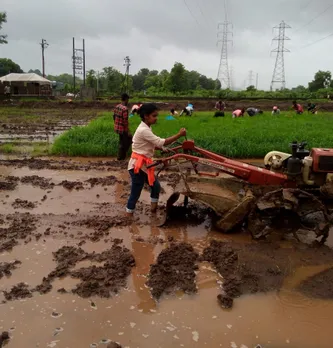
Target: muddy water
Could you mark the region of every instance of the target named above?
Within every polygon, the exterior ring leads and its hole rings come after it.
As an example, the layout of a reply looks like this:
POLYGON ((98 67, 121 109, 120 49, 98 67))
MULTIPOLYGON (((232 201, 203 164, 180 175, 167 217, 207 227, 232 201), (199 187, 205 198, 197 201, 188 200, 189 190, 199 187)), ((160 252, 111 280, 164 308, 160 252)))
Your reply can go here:
MULTIPOLYGON (((136 240, 139 235, 146 240, 151 236, 174 239, 191 243, 198 252, 209 244, 210 239, 233 240, 242 243, 252 243, 247 234, 223 235, 213 230, 209 218, 196 226, 184 224, 171 228, 159 228, 148 215, 145 220, 151 220, 151 225, 133 224, 128 227, 111 229, 111 237, 123 239, 123 244, 131 250, 136 260, 136 265, 128 280, 128 286, 111 299, 92 298, 84 299, 72 294, 59 294, 56 290, 62 287, 70 291, 78 280, 67 278, 54 281, 52 293, 44 295, 35 295, 30 299, 8 302, 0 306, 0 330, 10 330, 12 338, 7 347, 90 347, 94 342, 99 347, 106 347, 107 340, 118 341, 125 347, 253 347, 257 344, 267 347, 332 347, 331 324, 333 316, 333 302, 309 298, 296 291, 295 287, 303 280, 325 269, 328 265, 313 267, 302 267, 285 280, 282 290, 276 293, 243 296, 235 301, 234 308, 228 312, 218 306, 216 297, 220 292, 221 278, 208 263, 201 263, 197 276, 198 294, 189 296, 181 293, 164 296, 158 303, 153 300, 145 283, 150 266, 165 246, 136 240)), ((11 203, 17 198, 40 202, 45 193, 49 198, 30 212, 41 218, 37 231, 42 233, 48 225, 57 230, 58 225, 75 218, 83 218, 89 215, 118 215, 122 210, 127 197, 122 197, 128 188, 120 184, 106 188, 99 186, 69 191, 58 185, 51 192, 19 183, 15 190, 0 192, 1 214, 10 214, 16 211, 23 212, 28 210, 14 210, 11 203), (101 203, 111 203, 103 209, 101 203)), ((70 231, 74 236, 44 236, 39 240, 17 246, 9 253, 0 253, 0 263, 19 259, 22 264, 11 277, 0 279, 0 290, 7 289, 21 281, 26 282, 32 287, 38 284, 55 266, 51 253, 66 245, 76 245, 75 235, 85 227, 71 226, 70 231)), ((1 174, 14 176, 37 175, 50 179, 56 184, 66 180, 83 182, 89 178, 112 175, 112 172, 90 171, 84 172, 74 171, 30 170, 26 168, 0 167, 1 174)), ((88 242, 81 247, 88 252, 100 252, 111 247, 102 240, 96 243, 88 242)), ((161 184, 167 191, 161 198, 164 202, 171 189, 165 184, 161 184)), ((76 268, 91 265, 90 260, 76 264, 76 268)), ((144 191, 142 201, 149 203, 149 195, 144 191)), ((123 180, 129 180, 125 171, 118 177, 123 180)), ((289 247, 286 241, 284 247, 289 247)))

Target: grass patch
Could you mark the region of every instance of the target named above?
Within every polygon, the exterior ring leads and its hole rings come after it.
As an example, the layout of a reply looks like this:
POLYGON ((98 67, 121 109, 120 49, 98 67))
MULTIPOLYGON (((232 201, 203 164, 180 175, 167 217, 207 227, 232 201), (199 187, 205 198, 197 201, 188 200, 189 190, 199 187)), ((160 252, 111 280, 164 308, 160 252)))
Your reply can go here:
POLYGON ((14 145, 12 144, 7 143, 7 144, 0 145, 0 153, 2 153, 9 154, 14 153, 15 149, 14 150, 14 145))
MULTIPOLYGON (((289 145, 293 140, 301 141, 306 140, 310 147, 333 147, 333 140, 331 126, 333 119, 333 114, 327 113, 316 115, 295 115, 291 113, 282 113, 279 117, 274 117, 269 114, 257 116, 252 118, 248 117, 233 120, 230 113, 223 118, 213 118, 213 113, 198 112, 192 117, 185 117, 179 118, 175 121, 165 121, 166 112, 160 114, 158 124, 153 127, 154 133, 162 137, 167 137, 176 133, 182 126, 188 130, 188 139, 194 139, 197 145, 206 149, 235 158, 262 158, 268 151, 276 150, 290 152, 289 145)), ((113 130, 113 124, 112 113, 102 113, 100 117, 92 121, 86 127, 74 127, 56 139, 51 150, 51 154, 75 156, 113 156, 117 155, 118 137, 113 130)), ((130 127, 133 134, 140 121, 139 116, 135 116, 130 119, 130 127)))

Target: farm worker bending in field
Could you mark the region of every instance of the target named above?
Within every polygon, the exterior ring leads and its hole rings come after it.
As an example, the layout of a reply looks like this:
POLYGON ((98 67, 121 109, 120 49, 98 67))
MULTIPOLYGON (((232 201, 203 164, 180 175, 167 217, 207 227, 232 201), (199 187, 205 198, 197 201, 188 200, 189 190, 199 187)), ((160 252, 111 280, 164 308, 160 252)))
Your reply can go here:
POLYGON ((120 161, 125 159, 128 151, 131 145, 132 140, 132 136, 129 131, 128 110, 127 106, 129 101, 129 97, 125 92, 121 97, 122 103, 117 105, 114 110, 114 116, 113 114, 114 124, 114 130, 119 136, 119 142, 118 155, 117 159, 120 161))
POLYGON ((246 111, 250 117, 252 117, 258 114, 262 114, 263 112, 262 110, 255 108, 251 107, 246 110, 246 111))
POLYGON ((309 112, 313 114, 317 114, 317 105, 312 103, 308 103, 308 112, 309 112))
POLYGON ((245 112, 245 108, 241 108, 243 109, 238 109, 234 111, 233 110, 232 118, 236 118, 243 117, 245 112))
POLYGON ((215 105, 215 109, 216 111, 214 117, 224 117, 225 115, 225 107, 226 107, 225 103, 221 100, 219 100, 215 105))
POLYGON ((298 114, 303 114, 304 111, 302 106, 295 101, 293 101, 293 105, 292 107, 296 112, 298 114))
POLYGON ((278 106, 274 106, 272 111, 272 115, 279 115, 280 114, 280 110, 278 106))
POLYGON ((177 110, 176 112, 174 108, 173 107, 170 111, 170 114, 173 116, 177 116, 178 114, 177 110))
POLYGON ((128 170, 132 179, 130 196, 127 204, 126 211, 129 216, 132 216, 135 210, 136 204, 140 196, 145 183, 146 183, 150 186, 151 198, 151 211, 156 213, 160 191, 160 184, 154 174, 154 167, 147 169, 147 166, 153 163, 153 156, 156 149, 167 150, 163 147, 173 143, 181 137, 186 135, 186 129, 182 128, 178 133, 166 139, 161 138, 155 135, 152 131, 151 126, 157 122, 158 112, 158 108, 153 104, 143 104, 140 110, 140 116, 142 120, 133 137, 132 151, 132 155, 128 165, 128 170))
POLYGON ((138 115, 138 112, 142 104, 142 103, 139 102, 139 103, 132 106, 131 113, 133 115, 137 113, 138 115))
POLYGON ((181 117, 184 112, 185 112, 187 116, 192 116, 193 110, 194 112, 194 108, 193 104, 189 103, 188 104, 181 112, 180 115, 181 117))

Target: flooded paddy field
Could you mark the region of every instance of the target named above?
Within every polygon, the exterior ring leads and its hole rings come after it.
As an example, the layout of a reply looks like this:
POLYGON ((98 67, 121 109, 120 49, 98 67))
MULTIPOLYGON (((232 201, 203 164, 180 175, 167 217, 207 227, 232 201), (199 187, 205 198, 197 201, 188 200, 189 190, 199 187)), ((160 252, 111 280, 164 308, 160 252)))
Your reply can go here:
POLYGON ((273 238, 269 241, 253 242, 245 228, 227 236, 215 230, 212 223, 213 213, 207 208, 195 202, 190 202, 190 210, 167 227, 159 227, 166 201, 176 181, 175 173, 160 175, 163 192, 157 216, 150 214, 149 191, 144 190, 133 221, 123 214, 130 187, 126 164, 109 159, 34 158, 30 159, 2 157, 0 162, 0 332, 8 332, 10 339, 5 347, 116 347, 110 342, 116 342, 123 347, 253 347, 331 347, 330 327, 333 315, 333 240, 331 235, 325 246, 313 245, 306 235, 302 236, 303 244, 290 239, 273 238))
POLYGON ((63 108, 53 109, 14 107, 2 107, 0 110, 0 153, 30 155, 41 155, 46 154, 55 137, 61 134, 74 126, 80 126, 84 125, 97 116, 98 111, 93 109, 79 109, 63 108))

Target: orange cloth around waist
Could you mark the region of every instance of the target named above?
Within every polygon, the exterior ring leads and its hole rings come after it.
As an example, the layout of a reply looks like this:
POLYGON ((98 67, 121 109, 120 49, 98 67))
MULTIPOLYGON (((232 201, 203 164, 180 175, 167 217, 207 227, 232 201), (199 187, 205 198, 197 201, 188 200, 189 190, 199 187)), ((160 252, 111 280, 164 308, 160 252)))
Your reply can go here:
MULTIPOLYGON (((143 165, 147 166, 153 163, 153 160, 143 155, 138 154, 134 152, 133 152, 131 156, 131 158, 136 159, 135 165, 134 168, 134 173, 137 174, 138 174, 141 169, 143 165)), ((155 180, 155 171, 154 167, 150 168, 147 168, 148 181, 149 185, 150 186, 152 186, 154 184, 155 180)))

